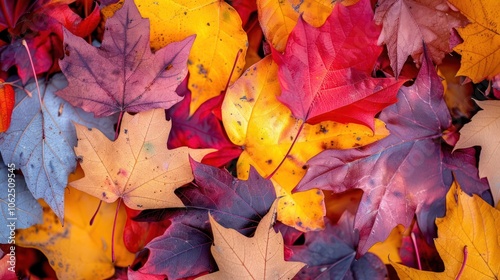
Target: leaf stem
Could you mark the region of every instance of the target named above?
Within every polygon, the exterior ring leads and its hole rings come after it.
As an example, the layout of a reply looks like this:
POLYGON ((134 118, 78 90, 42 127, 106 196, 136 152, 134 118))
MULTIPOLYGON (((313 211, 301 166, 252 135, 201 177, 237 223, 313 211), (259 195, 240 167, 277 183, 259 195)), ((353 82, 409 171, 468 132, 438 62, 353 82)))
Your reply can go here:
POLYGON ((112 243, 111 245, 112 263, 115 263, 115 259, 114 244, 115 243, 114 240, 115 233, 117 220, 118 215, 121 205, 122 199, 120 198, 119 197, 116 210, 113 224, 111 242, 112 243))
POLYGON ((38 96, 40 104, 41 107, 42 105, 41 92, 39 86, 38 79, 37 81, 36 72, 34 66, 34 65, 30 51, 28 46, 26 42, 27 41, 23 39, 22 42, 22 44, 25 48, 27 52, 30 62, 34 77, 36 85, 38 92, 38 96))
POLYGON ((114 140, 117 140, 119 133, 121 125, 122 117, 123 117, 124 111, 121 111, 119 115, 117 124, 114 137, 114 140))
POLYGON ((419 271, 420 270, 422 270, 422 267, 420 259, 419 252, 417 244, 416 239, 414 232, 411 232, 410 237, 411 235, 411 238, 414 248, 417 261, 419 271))
POLYGON ((89 225, 92 226, 95 219, 97 215, 97 214, 99 211, 103 201, 101 199, 96 210, 94 214, 90 220, 89 225))
POLYGON ((231 71, 227 82, 223 92, 226 93, 228 88, 233 75, 235 69, 238 61, 239 57, 241 54, 243 50, 241 49, 240 48, 237 54, 231 71))
POLYGON ((277 171, 282 165, 290 153, 296 142, 302 130, 305 123, 306 122, 302 122, 296 134, 296 135, 289 148, 285 155, 281 161, 271 174, 267 176, 266 179, 270 179, 274 176, 277 171))
POLYGON ((465 267, 468 256, 468 252, 467 245, 465 245, 463 249, 464 257, 461 267, 455 279, 455 280, 459 280, 462 274, 465 267))

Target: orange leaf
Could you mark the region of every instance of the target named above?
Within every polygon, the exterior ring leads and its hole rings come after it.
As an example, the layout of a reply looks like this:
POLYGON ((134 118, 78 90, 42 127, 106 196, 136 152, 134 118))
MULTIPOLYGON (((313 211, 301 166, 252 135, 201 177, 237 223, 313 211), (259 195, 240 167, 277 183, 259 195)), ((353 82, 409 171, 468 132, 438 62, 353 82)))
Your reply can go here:
POLYGON ((306 264, 299 262, 286 262, 284 259, 284 251, 283 238, 281 234, 276 232, 273 227, 276 202, 275 202, 268 213, 260 222, 253 237, 249 238, 239 233, 233 229, 223 227, 218 223, 209 215, 210 222, 214 236, 214 243, 211 249, 220 271, 203 276, 198 279, 291 279, 306 264))
POLYGON ((15 93, 11 85, 3 84, 4 80, 0 79, 0 132, 4 132, 7 131, 10 125, 12 112, 14 107, 15 101, 15 93))
POLYGON ((133 116, 127 113, 123 117, 121 125, 121 132, 117 140, 112 142, 98 130, 90 130, 83 126, 76 124, 78 145, 75 149, 76 155, 82 159, 80 163, 85 173, 85 177, 70 183, 71 186, 94 196, 106 202, 111 203, 121 198, 128 207, 136 210, 171 207, 183 207, 182 201, 172 192, 177 188, 192 180, 193 176, 189 161, 189 156, 199 161, 206 154, 214 150, 204 149, 194 150, 184 147, 168 150, 166 145, 171 126, 171 122, 165 120, 165 112, 162 108, 139 113, 133 116))
POLYGON ((437 249, 445 265, 445 272, 437 272, 421 271, 391 262, 401 279, 458 279, 457 275, 461 272, 461 279, 498 279, 500 275, 500 212, 475 195, 471 197, 461 190, 459 185, 455 182, 451 187, 446 197, 446 216, 442 218, 437 218, 436 222, 438 229, 438 237, 435 241, 437 249), (466 254, 464 248, 468 248, 466 254))
POLYGON ((463 38, 464 42, 453 49, 462 55, 462 65, 457 75, 470 77, 474 83, 478 83, 484 79, 490 79, 500 72, 500 42, 500 10, 498 7, 498 1, 494 0, 476 1, 478 0, 449 0, 449 2, 457 8, 468 18, 471 23, 462 28, 458 29, 459 35, 463 38))

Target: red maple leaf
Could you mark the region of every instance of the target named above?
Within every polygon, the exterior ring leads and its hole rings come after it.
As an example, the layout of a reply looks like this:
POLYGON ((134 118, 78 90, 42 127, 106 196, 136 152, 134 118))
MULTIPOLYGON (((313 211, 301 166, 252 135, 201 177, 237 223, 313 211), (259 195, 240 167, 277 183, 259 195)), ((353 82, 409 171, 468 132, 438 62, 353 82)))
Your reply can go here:
POLYGON ((336 6, 324 25, 318 28, 309 25, 301 17, 290 35, 284 54, 280 54, 273 50, 273 57, 279 65, 279 76, 282 92, 278 99, 290 108, 294 116, 311 124, 315 124, 325 120, 330 120, 342 122, 354 122, 364 124, 373 128, 375 114, 396 101, 397 90, 405 81, 392 78, 374 78, 370 75, 383 48, 376 44, 381 28, 373 23, 373 12, 369 0, 361 0, 357 4, 347 7, 341 4, 336 6))

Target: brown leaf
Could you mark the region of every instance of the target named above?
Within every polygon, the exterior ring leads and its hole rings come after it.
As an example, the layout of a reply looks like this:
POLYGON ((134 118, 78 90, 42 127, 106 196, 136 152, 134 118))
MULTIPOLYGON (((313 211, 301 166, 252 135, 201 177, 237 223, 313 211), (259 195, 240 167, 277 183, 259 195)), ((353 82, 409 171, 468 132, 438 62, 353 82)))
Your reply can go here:
POLYGON ((284 253, 283 238, 281 234, 274 231, 273 226, 276 203, 275 201, 268 214, 261 221, 253 237, 249 238, 232 229, 224 228, 213 219, 210 214, 209 217, 214 236, 214 244, 211 251, 219 267, 219 271, 214 273, 203 276, 197 279, 291 279, 306 264, 299 262, 286 262, 284 259, 284 253))

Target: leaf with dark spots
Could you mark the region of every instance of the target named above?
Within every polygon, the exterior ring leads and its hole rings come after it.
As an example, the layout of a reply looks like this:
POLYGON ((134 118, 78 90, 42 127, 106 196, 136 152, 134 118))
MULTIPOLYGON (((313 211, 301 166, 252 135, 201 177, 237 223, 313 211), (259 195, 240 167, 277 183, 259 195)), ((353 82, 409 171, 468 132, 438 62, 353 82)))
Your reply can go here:
POLYGON ((138 112, 158 108, 169 108, 182 99, 174 91, 187 74, 187 58, 194 39, 194 35, 182 41, 173 43, 157 51, 153 54, 150 49, 149 34, 149 19, 142 19, 132 0, 127 0, 119 11, 111 18, 107 20, 102 44, 100 48, 95 48, 64 28, 64 36, 65 50, 68 55, 60 61, 61 70, 68 77, 69 86, 57 94, 75 106, 80 107, 89 112, 93 112, 98 117, 107 116, 120 112, 138 112))
POLYGON ((410 87, 401 89, 398 94, 398 102, 381 112, 380 119, 384 121, 391 133, 389 136, 371 145, 356 149, 343 151, 331 150, 325 151, 309 161, 307 173, 295 190, 299 191, 318 188, 341 192, 348 189, 361 188, 364 192, 356 217, 355 227, 360 230, 360 243, 358 249, 359 253, 364 253, 376 242, 385 240, 393 228, 399 224, 408 228, 415 214, 422 230, 430 242, 435 234, 434 220, 437 216, 444 213, 444 196, 453 182, 453 172, 466 192, 481 194, 489 189, 487 182, 479 179, 473 150, 464 150, 451 153, 451 149, 442 139, 443 133, 451 124, 451 118, 443 98, 443 87, 429 57, 426 55, 415 83, 410 87))
POLYGON ((170 220, 172 224, 163 235, 154 239, 146 246, 145 250, 149 250, 149 259, 138 271, 142 273, 161 275, 176 279, 193 276, 205 272, 213 272, 216 268, 210 250, 213 238, 209 222, 208 213, 223 226, 230 227, 247 236, 254 232, 259 222, 269 210, 276 197, 272 183, 259 175, 253 168, 250 172, 249 179, 245 181, 236 179, 226 171, 191 160, 195 179, 195 183, 178 189, 176 193, 186 206, 186 209, 168 209, 144 211, 136 220, 153 220, 157 216, 155 220, 164 219, 170 220))

